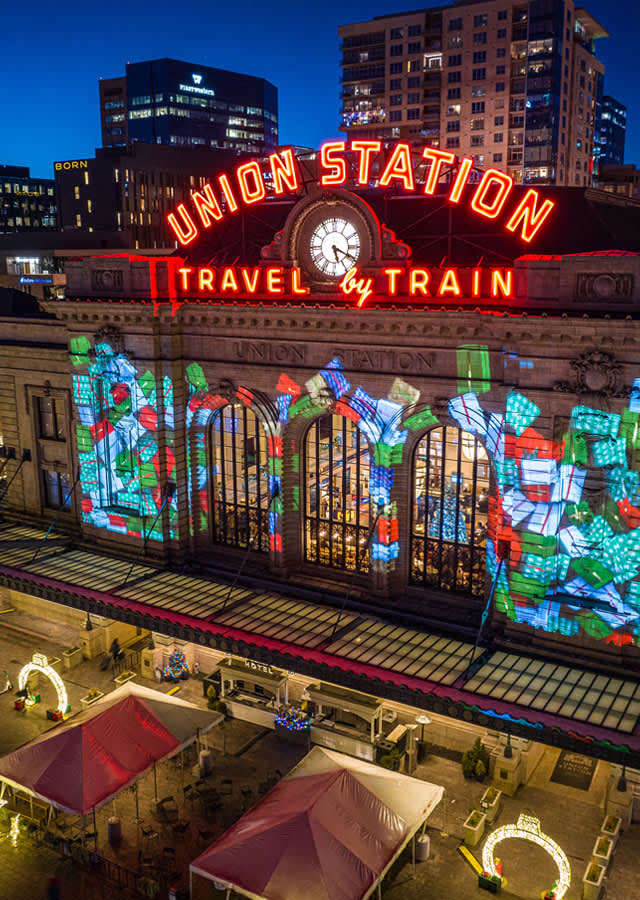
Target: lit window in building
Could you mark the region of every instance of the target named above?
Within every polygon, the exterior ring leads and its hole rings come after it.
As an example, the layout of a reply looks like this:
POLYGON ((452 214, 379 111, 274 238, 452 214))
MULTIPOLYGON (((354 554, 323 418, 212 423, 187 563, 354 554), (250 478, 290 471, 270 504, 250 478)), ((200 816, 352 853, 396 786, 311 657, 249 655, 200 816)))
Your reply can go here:
POLYGON ((65 441, 65 436, 64 413, 61 402, 57 402, 55 398, 42 396, 35 398, 35 406, 38 437, 52 440, 65 441))
POLYGON ((43 499, 45 507, 56 508, 69 507, 71 502, 69 480, 67 475, 53 470, 46 469, 42 470, 43 482, 43 499))
POLYGON ((307 561, 337 568, 366 572, 369 566, 369 551, 368 542, 370 523, 369 477, 370 465, 368 445, 355 424, 349 419, 335 415, 326 415, 314 422, 307 432, 304 447, 304 470, 303 474, 305 495, 304 506, 305 523, 304 540, 304 556, 307 561))
POLYGON ((484 565, 489 503, 489 463, 485 449, 475 436, 454 426, 432 429, 418 443, 414 456, 413 497, 411 531, 411 577, 413 581, 428 584, 441 589, 482 596, 484 589, 484 565))
POLYGON ((221 409, 213 420, 210 431, 210 462, 212 474, 212 519, 213 539, 216 543, 244 547, 267 552, 269 548, 268 518, 270 498, 268 478, 268 459, 266 433, 255 414, 241 404, 229 404, 221 409))

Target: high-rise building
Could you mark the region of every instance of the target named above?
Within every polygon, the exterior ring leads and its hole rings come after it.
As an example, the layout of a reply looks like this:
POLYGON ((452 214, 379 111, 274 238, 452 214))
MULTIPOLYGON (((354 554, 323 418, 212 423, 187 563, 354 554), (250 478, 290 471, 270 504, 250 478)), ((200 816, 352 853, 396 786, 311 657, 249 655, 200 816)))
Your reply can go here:
POLYGON ((595 152, 596 103, 605 67, 594 55, 595 40, 609 33, 584 9, 567 0, 535 0, 526 4, 515 0, 462 0, 453 4, 391 15, 340 27, 342 104, 341 128, 351 138, 401 139, 456 151, 456 155, 473 157, 477 166, 496 166, 509 172, 517 183, 591 186, 595 152))
POLYGON ((95 158, 58 161, 54 163, 60 229, 82 229, 88 231, 122 231, 128 233, 128 246, 133 249, 173 248, 175 244, 165 222, 165 215, 175 204, 187 199, 193 190, 202 187, 217 170, 236 157, 232 151, 212 151, 202 147, 166 147, 139 142, 124 148, 97 148, 95 158))
POLYGON ((124 147, 135 141, 187 147, 199 146, 243 152, 260 153, 275 147, 278 142, 278 103, 277 88, 262 78, 165 58, 156 60, 127 64, 125 76, 100 81, 100 109, 103 146, 124 147))
POLYGON ((25 232, 44 229, 56 229, 56 207, 53 179, 36 178, 31 176, 29 167, 0 165, 0 233, 15 232, 25 232))
POLYGON ((600 136, 600 165, 615 166, 623 165, 625 144, 627 111, 625 106, 613 97, 605 95, 602 101, 599 132, 600 136))

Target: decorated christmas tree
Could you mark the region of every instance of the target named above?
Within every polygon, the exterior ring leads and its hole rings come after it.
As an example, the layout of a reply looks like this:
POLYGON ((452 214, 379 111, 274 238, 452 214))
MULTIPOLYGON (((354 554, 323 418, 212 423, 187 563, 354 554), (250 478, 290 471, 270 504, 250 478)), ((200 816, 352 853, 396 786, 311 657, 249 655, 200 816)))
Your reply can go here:
POLYGON ((184 653, 180 648, 176 648, 171 652, 167 666, 163 669, 163 679, 176 681, 181 678, 187 678, 189 674, 189 668, 184 653))
POLYGON ((458 508, 456 517, 456 486, 450 482, 445 486, 444 499, 442 505, 436 508, 429 530, 429 536, 449 541, 457 541, 461 543, 468 543, 467 532, 462 509, 458 508), (442 533, 440 520, 442 515, 442 533))

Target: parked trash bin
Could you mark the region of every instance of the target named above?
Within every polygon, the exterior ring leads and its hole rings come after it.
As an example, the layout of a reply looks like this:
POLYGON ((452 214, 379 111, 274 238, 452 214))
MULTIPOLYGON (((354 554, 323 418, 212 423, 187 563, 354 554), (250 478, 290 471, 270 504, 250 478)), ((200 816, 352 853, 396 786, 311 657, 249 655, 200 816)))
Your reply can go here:
POLYGON ((122 839, 122 833, 121 818, 113 816, 108 819, 108 826, 107 831, 108 841, 111 845, 119 843, 122 839))
POLYGON ((202 775, 209 775, 213 769, 213 763, 211 751, 208 749, 201 749, 199 756, 199 767, 202 775))
POLYGON ((416 860, 420 862, 428 860, 430 855, 430 838, 427 834, 417 837, 416 846, 416 860))

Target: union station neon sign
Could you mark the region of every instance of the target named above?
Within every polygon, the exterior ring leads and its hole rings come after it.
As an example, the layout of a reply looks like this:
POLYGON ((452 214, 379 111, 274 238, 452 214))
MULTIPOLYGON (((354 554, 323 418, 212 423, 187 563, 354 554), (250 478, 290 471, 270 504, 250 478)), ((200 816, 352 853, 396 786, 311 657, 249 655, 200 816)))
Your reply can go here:
MULTIPOLYGON (((380 187, 396 186, 405 192, 426 196, 434 196, 445 167, 452 167, 453 176, 449 184, 446 199, 454 205, 464 201, 477 215, 490 219, 504 217, 504 228, 527 242, 531 242, 556 205, 549 199, 543 200, 539 191, 531 187, 516 203, 511 196, 514 182, 508 174, 492 168, 484 170, 478 182, 469 183, 475 164, 473 159, 428 146, 418 152, 410 144, 401 142, 383 150, 382 142, 374 140, 355 140, 350 142, 333 141, 323 144, 318 155, 318 185, 323 188, 337 188, 350 184, 365 186, 374 182, 380 187), (353 173, 346 155, 348 151, 356 161, 353 173)), ((275 195, 294 194, 303 187, 299 168, 292 150, 288 148, 268 156, 262 164, 255 160, 242 164, 232 173, 222 173, 199 190, 192 192, 189 204, 181 203, 166 219, 179 244, 188 246, 205 230, 238 211, 241 205, 251 205, 266 199, 268 181, 275 195)))

